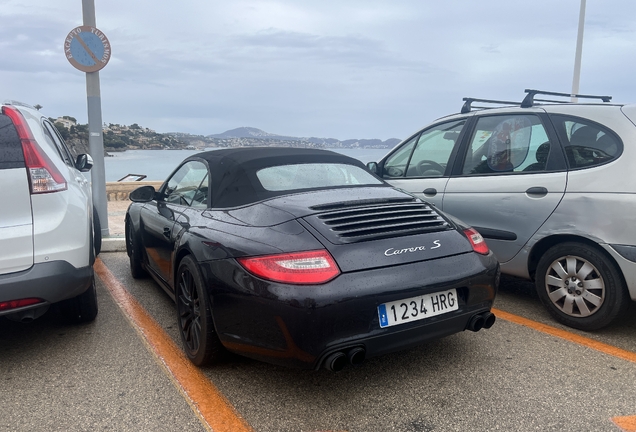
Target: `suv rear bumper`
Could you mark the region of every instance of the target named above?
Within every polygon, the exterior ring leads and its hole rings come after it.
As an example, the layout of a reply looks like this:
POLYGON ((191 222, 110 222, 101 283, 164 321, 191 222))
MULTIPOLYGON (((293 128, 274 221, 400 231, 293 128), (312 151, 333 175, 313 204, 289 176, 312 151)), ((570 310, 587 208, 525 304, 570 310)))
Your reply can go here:
POLYGON ((58 302, 75 297, 85 292, 91 284, 93 276, 93 270, 92 266, 76 268, 66 261, 55 261, 44 263, 39 263, 26 270, 0 276, 0 302, 28 298, 40 298, 46 302, 24 308, 8 310, 0 313, 0 315, 10 314, 20 310, 24 310, 58 302))

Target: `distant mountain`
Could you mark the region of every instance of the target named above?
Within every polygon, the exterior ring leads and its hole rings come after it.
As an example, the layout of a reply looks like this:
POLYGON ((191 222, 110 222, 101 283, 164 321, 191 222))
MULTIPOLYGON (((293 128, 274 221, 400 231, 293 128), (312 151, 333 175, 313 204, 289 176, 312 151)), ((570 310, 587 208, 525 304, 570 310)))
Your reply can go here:
POLYGON ((355 146, 356 142, 360 147, 368 147, 387 146, 391 148, 397 144, 402 141, 396 138, 392 138, 385 141, 378 139, 363 139, 357 140, 353 139, 342 141, 343 144, 348 147, 351 146, 355 146))
POLYGON ((334 138, 300 137, 283 136, 266 132, 260 129, 251 127, 242 127, 226 131, 220 134, 207 135, 206 138, 213 139, 235 139, 242 138, 263 140, 282 141, 290 141, 311 143, 319 147, 361 147, 392 148, 402 140, 393 137, 384 141, 377 139, 350 139, 343 141, 334 138))
POLYGON ((282 137, 278 135, 269 133, 259 129, 251 127, 241 127, 235 129, 229 130, 220 134, 215 134, 206 136, 209 138, 272 138, 281 139, 282 137))
MULTIPOLYGON (((274 147, 336 148, 393 148, 401 140, 394 138, 384 141, 377 139, 351 139, 343 141, 334 138, 300 137, 283 136, 266 132, 257 128, 247 127, 242 127, 230 130, 220 134, 204 136, 180 132, 158 133, 153 130, 142 127, 135 123, 129 126, 110 123, 103 126, 103 139, 105 152, 111 152, 124 151, 128 149, 195 149, 255 146, 274 147)), ((58 119, 50 118, 64 139, 76 154, 88 153, 88 125, 76 124, 68 128, 58 119)))

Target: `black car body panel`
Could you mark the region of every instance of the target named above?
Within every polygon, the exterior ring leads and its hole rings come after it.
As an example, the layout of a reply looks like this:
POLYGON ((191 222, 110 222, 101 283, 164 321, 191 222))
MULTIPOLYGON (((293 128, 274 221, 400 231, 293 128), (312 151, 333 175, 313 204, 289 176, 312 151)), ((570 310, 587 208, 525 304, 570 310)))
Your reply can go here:
MULTIPOLYGON (((345 187, 324 187, 283 192, 258 192, 259 186, 242 183, 241 188, 255 190, 250 204, 247 197, 224 197, 210 186, 208 201, 213 205, 200 208, 170 202, 169 178, 150 202, 132 203, 127 212, 127 241, 137 240, 144 251, 142 265, 174 299, 179 263, 187 254, 193 256, 198 265, 209 300, 216 333, 224 347, 239 354, 276 364, 305 368, 319 368, 327 355, 357 347, 363 348, 368 356, 379 355, 465 330, 472 317, 489 312, 495 297, 499 274, 498 264, 492 253, 476 254, 464 231, 465 227, 419 199, 391 187, 373 176, 368 184, 345 187), (339 275, 327 282, 314 285, 276 282, 253 275, 239 263, 240 259, 326 249, 338 265, 339 275), (382 328, 379 322, 378 305, 455 288, 459 307, 444 314, 382 328), (214 202, 236 202, 237 206, 216 208, 214 202)), ((297 149, 268 149, 290 163, 300 157, 306 164, 318 160, 325 164, 337 162, 367 170, 360 162, 331 152, 297 149)), ((183 161, 203 161, 210 173, 227 165, 234 166, 239 162, 220 163, 235 154, 235 150, 220 150, 198 154, 183 161)), ((242 163, 240 175, 255 178, 249 171, 250 164, 261 167, 282 163, 279 158, 269 158, 264 162, 257 153, 250 162, 248 149, 239 152, 242 163)), ((220 184, 229 191, 233 188, 221 175, 220 184)))
POLYGON ((498 269, 494 255, 483 256, 473 253, 466 253, 449 258, 343 274, 325 285, 303 286, 279 284, 258 279, 248 273, 233 259, 202 263, 201 267, 209 286, 216 328, 223 344, 232 351, 251 358, 287 366, 306 368, 318 368, 326 355, 360 345, 366 349, 367 357, 384 354, 465 330, 469 319, 477 313, 489 311, 496 293, 494 285, 498 269), (447 314, 386 328, 380 328, 377 308, 379 304, 445 290, 456 287, 460 301, 458 310, 447 314))

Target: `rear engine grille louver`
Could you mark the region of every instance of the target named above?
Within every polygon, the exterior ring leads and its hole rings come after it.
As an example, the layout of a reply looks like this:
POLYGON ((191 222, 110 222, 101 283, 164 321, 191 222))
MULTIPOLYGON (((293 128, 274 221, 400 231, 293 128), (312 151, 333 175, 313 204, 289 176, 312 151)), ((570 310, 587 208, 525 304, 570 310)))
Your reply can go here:
POLYGON ((393 203, 389 205, 358 205, 351 204, 333 211, 312 216, 304 219, 308 222, 329 240, 334 243, 352 243, 392 237, 396 237, 443 231, 452 229, 448 222, 444 219, 430 206, 424 203, 413 200, 409 203, 393 203))

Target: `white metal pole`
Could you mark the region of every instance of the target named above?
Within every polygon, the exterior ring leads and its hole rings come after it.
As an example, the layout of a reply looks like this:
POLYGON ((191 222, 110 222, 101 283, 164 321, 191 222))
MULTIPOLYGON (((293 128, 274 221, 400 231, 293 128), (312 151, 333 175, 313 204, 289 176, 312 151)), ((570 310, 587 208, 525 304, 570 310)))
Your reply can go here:
MULTIPOLYGON (((575 59, 574 72, 572 90, 572 94, 579 94, 579 89, 581 63, 582 49, 584 29, 585 15, 586 4, 586 0, 581 0, 580 9, 577 40, 575 59)), ((571 98, 572 102, 577 102, 579 98, 573 97, 571 98)))
MULTIPOLYGON (((102 129, 101 97, 100 88, 99 71, 95 72, 86 72, 86 79, 88 118, 89 140, 89 150, 94 162, 91 172, 93 204, 97 211, 101 227, 101 233, 104 238, 109 236, 107 205, 105 178, 104 151, 102 129)), ((96 27, 96 18, 94 0, 82 0, 83 24, 86 26, 96 27)))

